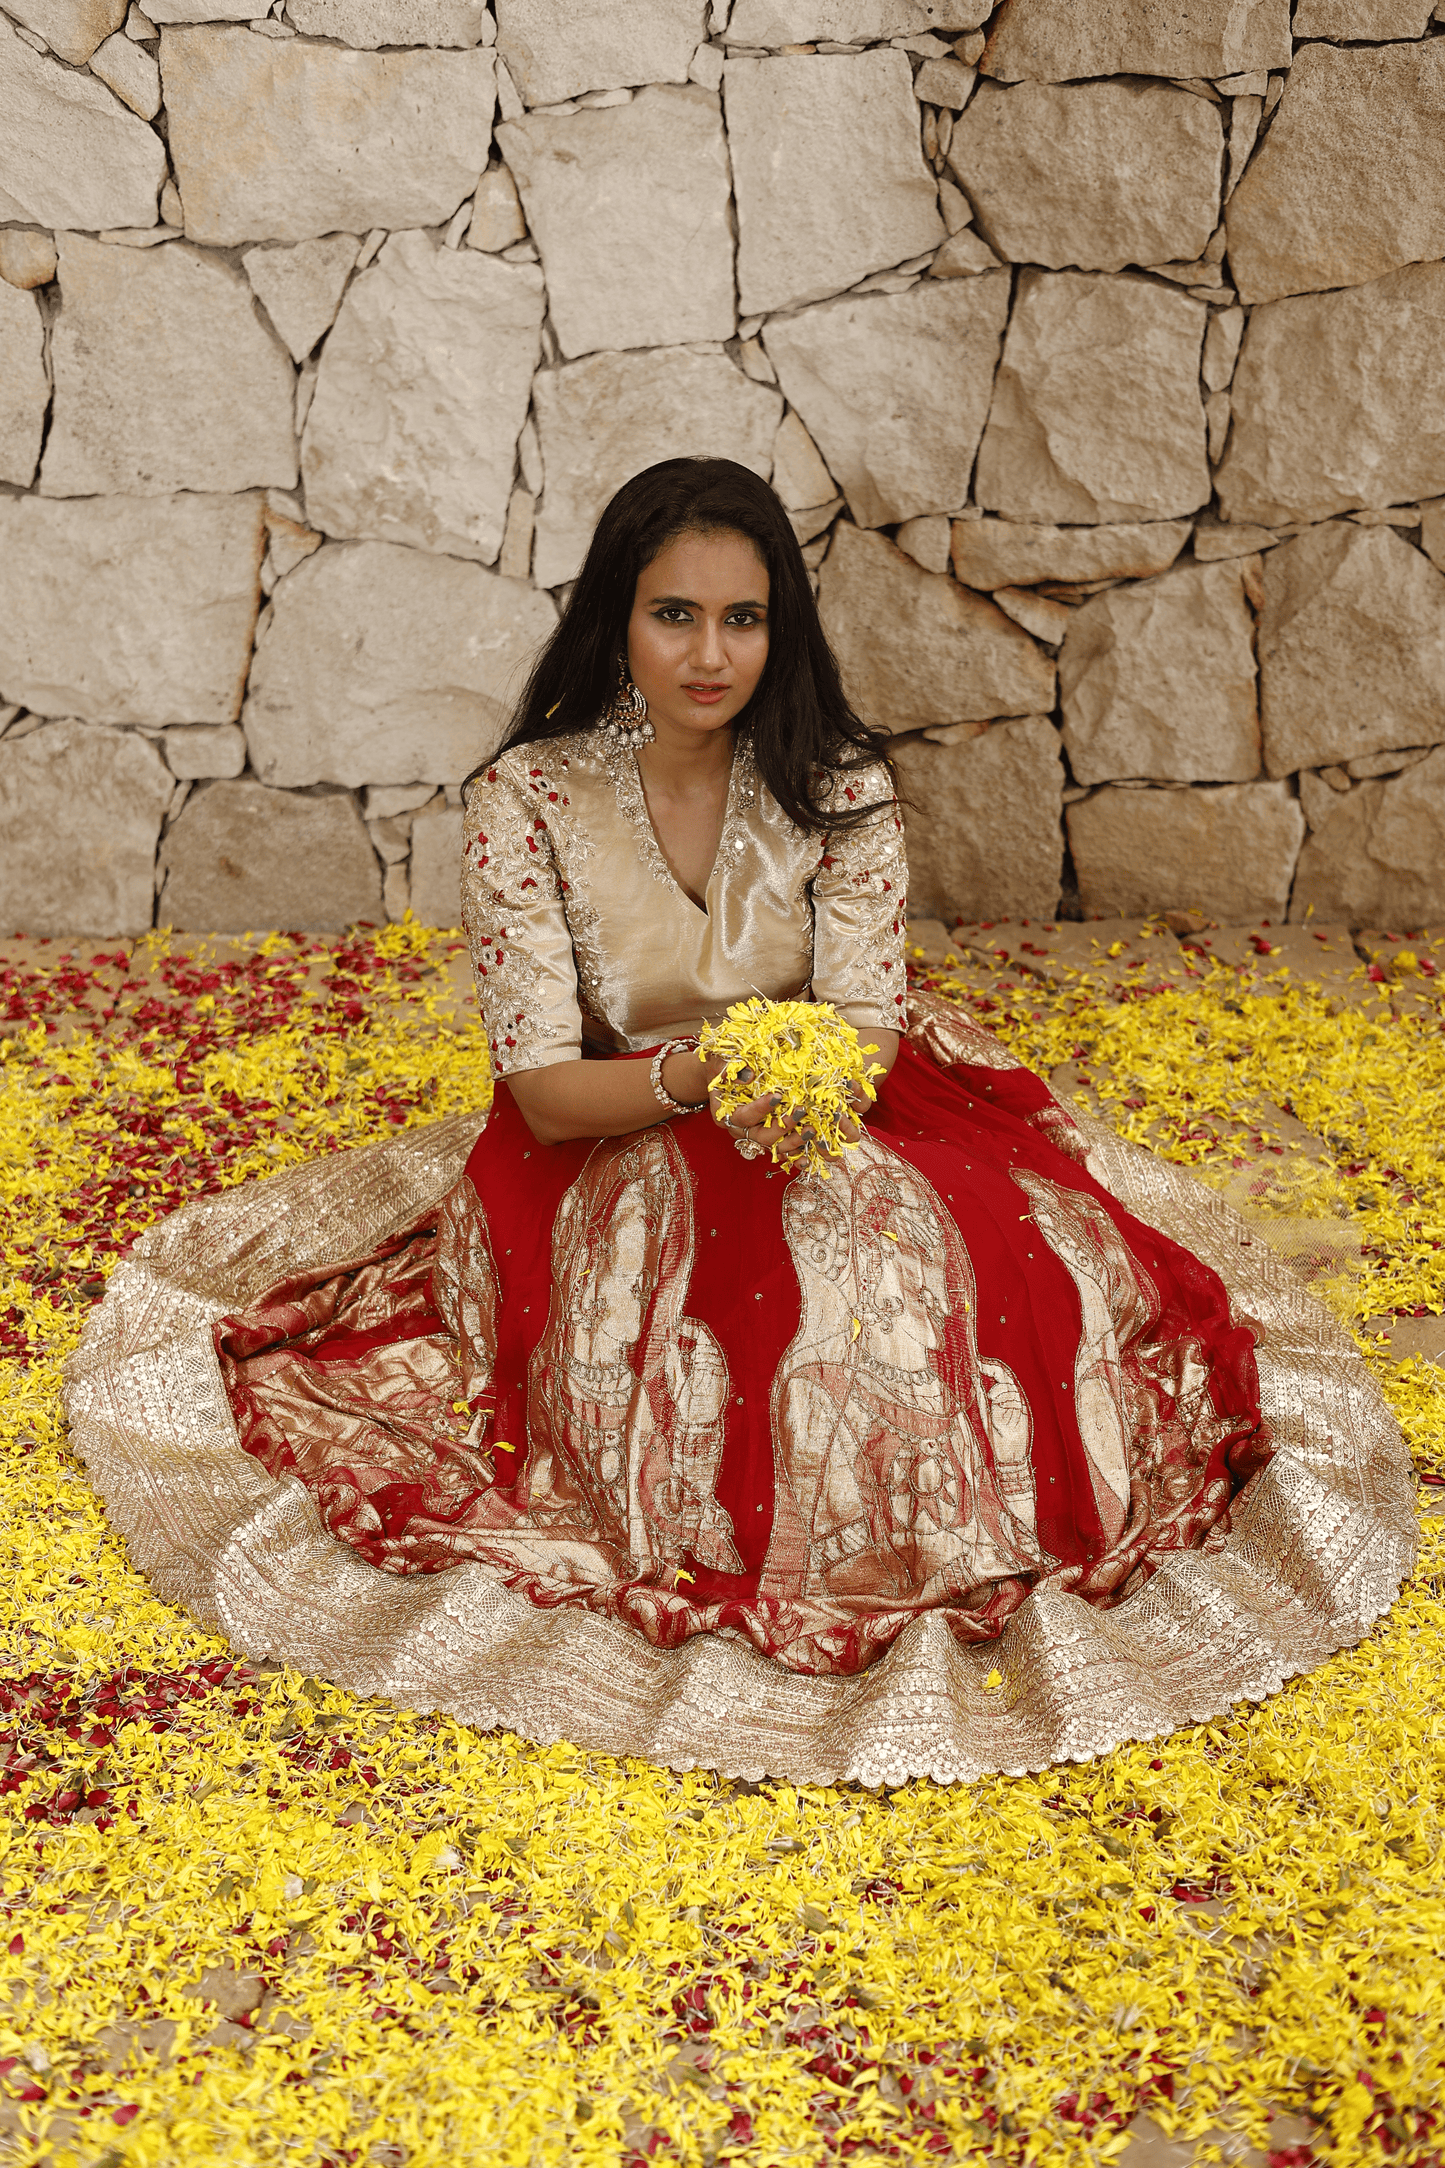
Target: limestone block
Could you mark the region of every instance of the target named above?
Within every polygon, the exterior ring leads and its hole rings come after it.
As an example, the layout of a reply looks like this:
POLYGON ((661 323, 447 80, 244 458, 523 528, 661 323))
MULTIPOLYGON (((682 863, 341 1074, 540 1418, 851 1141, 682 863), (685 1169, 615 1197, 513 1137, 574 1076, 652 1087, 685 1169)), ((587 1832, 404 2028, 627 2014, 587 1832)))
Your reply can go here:
POLYGON ((1005 587, 994 592, 993 601, 1008 616, 1045 645, 1056 649, 1065 636, 1073 620, 1074 610, 1072 606, 1040 594, 1033 589, 1005 587))
POLYGON ((427 783, 401 786, 368 787, 363 793, 364 814, 369 824, 378 824, 418 810, 439 796, 434 785, 427 783))
MULTIPOLYGON (((172 225, 168 221, 149 226, 105 230, 97 237, 108 245, 126 248, 148 250, 184 237, 180 224, 172 225)), ((167 183, 162 192, 162 201, 171 185, 167 183)))
POLYGON ((1263 99, 1258 95, 1241 95, 1231 99, 1228 172, 1225 194, 1227 199, 1233 197, 1256 145, 1263 116, 1263 99))
POLYGON ((1111 270, 1201 257, 1217 223, 1224 143, 1218 108, 1187 91, 1133 77, 1078 85, 984 83, 953 127, 948 163, 970 198, 978 229, 1001 256, 1012 262, 1111 270))
POLYGON ((527 106, 554 104, 590 91, 633 85, 685 82, 695 48, 706 34, 704 0, 627 0, 623 7, 614 0, 497 0, 497 46, 527 106))
POLYGON ((45 937, 76 933, 108 935, 141 933, 152 924, 156 851, 163 818, 176 785, 157 751, 139 734, 104 731, 69 718, 0 743, 0 934, 19 932, 45 937))
POLYGON ((95 230, 156 224, 158 192, 166 176, 166 152, 158 136, 98 81, 32 50, 0 15, 0 183, 0 220, 34 221, 48 227, 95 230))
POLYGON ((537 647, 556 625, 551 598, 464 561, 371 541, 348 548, 326 545, 276 587, 271 624, 257 645, 243 719, 253 767, 271 785, 455 783, 496 748, 537 647))
POLYGON ((1267 139, 1227 205, 1229 263, 1242 302, 1249 303, 1317 290, 1361 285, 1402 265, 1445 255, 1445 166, 1438 154, 1441 109, 1445 106, 1445 45, 1435 38, 1423 43, 1363 47, 1304 46, 1297 57, 1267 139))
POLYGON ((381 870, 354 796, 347 792, 295 793, 268 789, 256 781, 220 781, 192 793, 167 833, 159 861, 165 878, 157 903, 157 922, 180 930, 228 933, 273 927, 320 932, 338 930, 359 920, 383 923, 381 870))
POLYGON ((486 251, 501 251, 521 241, 526 237, 526 224, 514 179, 506 167, 498 165, 482 175, 474 197, 472 216, 465 237, 468 247, 486 251))
POLYGON ((463 810, 438 803, 412 821, 410 868, 410 905, 417 919, 424 925, 448 928, 460 926, 460 886, 463 810))
POLYGON ((795 511, 822 504, 833 496, 833 480, 800 416, 790 408, 780 423, 773 444, 772 485, 786 508, 795 511))
POLYGON ((986 517, 952 524, 952 562, 957 579, 970 587, 991 591, 1008 586, 1026 586, 1043 582, 1089 583, 1097 580, 1146 578, 1168 569, 1190 536, 1188 522, 1153 521, 1139 524, 1069 528, 986 517))
POLYGON ((1445 570, 1445 500, 1421 505, 1421 546, 1431 561, 1441 570, 1445 570))
POLYGON ((1343 292, 1288 298, 1252 309, 1232 385, 1233 427, 1216 479, 1223 518, 1278 526, 1298 520, 1323 520, 1358 505, 1379 507, 1436 496, 1445 491, 1445 432, 1424 423, 1445 405, 1445 264, 1421 264, 1343 292))
POLYGON ((302 445, 308 515, 315 526, 334 536, 371 537, 493 562, 501 546, 520 432, 527 415, 544 311, 543 281, 536 267, 440 246, 423 231, 394 234, 351 287, 324 350, 302 445))
POLYGON ((1194 555, 1197 562, 1209 562, 1256 555, 1278 544, 1285 537, 1265 528, 1246 524, 1232 525, 1220 523, 1206 517, 1196 524, 1194 532, 1194 555))
POLYGON ((903 798, 911 911, 945 919, 1048 919, 1058 907, 1063 853, 1061 813, 1064 772, 1057 731, 1046 715, 993 724, 979 736, 946 746, 918 739, 898 746, 895 755, 903 798))
POLYGON ((1252 618, 1243 584, 1246 560, 1180 568, 1135 586, 1109 589, 1088 600, 1072 618, 1058 658, 1065 747, 1076 782, 1090 784, 1121 778, 1215 782, 1248 781, 1260 772, 1260 747, 1252 618))
POLYGON ((915 98, 938 108, 960 113, 968 103, 977 79, 977 70, 952 57, 926 59, 914 79, 915 98))
POLYGON ((519 119, 526 108, 505 61, 501 56, 496 55, 496 85, 497 107, 503 120, 519 119))
POLYGON ((1205 384, 1212 394, 1226 389, 1231 381, 1245 324, 1245 313, 1241 307, 1229 306, 1222 309, 1211 309, 1205 339, 1201 371, 1205 384))
POLYGON ((1353 757, 1346 765, 1348 777, 1358 779, 1386 776, 1396 774, 1428 757, 1431 747, 1416 747, 1400 749, 1353 757))
POLYGON ((530 576, 531 553, 535 524, 535 500, 531 492, 520 486, 513 490, 509 501, 503 543, 497 562, 497 570, 505 577, 527 580, 530 576))
POLYGON ((237 269, 183 243, 146 251, 115 247, 66 233, 59 240, 61 306, 50 339, 56 409, 42 464, 40 488, 51 496, 111 491, 148 495, 179 489, 234 491, 257 485, 294 486, 297 476, 294 430, 294 372, 285 352, 255 314, 249 287, 237 269))
POLYGON ((1333 815, 1337 793, 1330 782, 1312 771, 1301 771, 1297 779, 1301 807, 1308 829, 1312 832, 1322 826, 1333 815))
POLYGON ((832 525, 837 515, 843 508, 842 497, 835 497, 822 505, 788 512, 787 516, 796 538, 803 550, 805 565, 808 565, 816 594, 816 566, 826 545, 825 530, 832 525), (808 545, 816 545, 816 559, 809 565, 808 545))
POLYGON ((1423 37, 1433 14, 1434 0, 1297 0, 1293 27, 1296 40, 1322 38, 1372 42, 1423 37))
POLYGON ((535 421, 529 416, 519 437, 518 455, 523 481, 534 497, 541 495, 545 479, 540 447, 535 421))
POLYGON ((1130 73, 1173 78, 1218 78, 1290 66, 1292 54, 1289 0, 1194 0, 1186 7, 1173 0, 1061 0, 1005 0, 981 61, 982 71, 1004 81, 1033 80, 1052 82, 1130 73))
POLYGON ((724 91, 737 206, 739 307, 747 315, 796 306, 848 288, 867 275, 936 248, 945 238, 934 181, 922 160, 916 99, 906 53, 885 48, 854 56, 811 56, 729 60, 724 91))
POLYGON ((124 22, 128 0, 7 0, 8 11, 14 20, 40 35, 58 57, 77 67, 87 64, 104 40, 124 22))
POLYGON ((296 362, 302 362, 333 324, 345 286, 361 247, 356 236, 338 233, 292 245, 261 245, 246 252, 242 259, 251 286, 296 362))
POLYGON ((1207 308, 1180 292, 1127 276, 1026 270, 1020 276, 990 415, 979 452, 975 492, 979 504, 1018 520, 1095 522, 1178 517, 1207 502, 1212 491, 1198 374, 1207 308))
POLYGON ((763 340, 790 405, 802 416, 859 524, 873 526, 956 509, 966 502, 973 465, 988 407, 1009 305, 1009 274, 1002 271, 963 281, 920 284, 903 293, 837 301, 768 323, 763 340))
POLYGON ((900 524, 894 537, 896 545, 929 572, 945 573, 949 570, 950 554, 950 522, 940 515, 920 517, 900 524))
POLYGON ((259 19, 247 16, 247 0, 158 0, 148 13, 155 25, 182 25, 219 21, 236 22, 259 19))
POLYGON ((1435 743, 1445 739, 1445 577, 1387 526, 1365 528, 1342 522, 1323 525, 1298 536, 1264 558, 1259 646, 1265 762, 1271 776, 1337 763, 1391 748, 1435 743))
POLYGON ((0 230, 0 280, 21 290, 32 290, 47 284, 55 277, 57 254, 52 234, 35 229, 11 227, 0 230))
POLYGON ((164 756, 173 775, 186 780, 234 777, 240 775, 246 763, 247 751, 244 733, 235 723, 216 726, 181 726, 165 731, 163 741, 164 756))
POLYGON ((259 603, 259 575, 265 532, 261 496, 180 495, 173 497, 100 497, 89 499, 0 498, 0 692, 36 713, 120 724, 219 723, 235 720, 240 710, 259 603))
POLYGON ((0 481, 28 489, 33 479, 39 458, 50 389, 44 361, 44 327, 38 303, 32 293, 3 282, 0 286, 0 481))
POLYGON ((498 126, 497 142, 515 178, 546 277, 552 323, 567 358, 594 351, 731 339, 735 329, 729 165, 718 100, 695 86, 643 88, 627 105, 557 117, 538 113, 498 126))
POLYGON ((930 278, 949 278, 973 275, 999 267, 1000 259, 981 237, 971 227, 954 232, 936 253, 928 271, 930 278))
POLYGON ((577 575, 601 511, 624 481, 659 460, 681 456, 730 457, 767 479, 783 400, 774 388, 753 383, 724 356, 668 347, 645 353, 599 354, 537 375, 532 392, 547 483, 537 518, 532 577, 539 588, 557 587, 577 575))
POLYGON ((495 94, 492 50, 361 52, 306 40, 270 41, 242 29, 205 26, 164 31, 160 52, 172 154, 191 238, 224 246, 265 239, 296 242, 333 232, 421 227, 448 221, 486 167, 495 94))
POLYGON ((1228 925, 1283 921, 1306 827, 1301 807, 1286 783, 1266 781, 1190 789, 1152 790, 1105 788, 1066 808, 1065 821, 1085 915, 1130 917, 1166 909, 1197 910, 1228 925))
POLYGON ((386 864, 383 882, 383 906, 388 923, 401 923, 410 907, 410 886, 408 870, 404 863, 386 864))
POLYGON ((1445 749, 1439 749, 1391 781, 1367 781, 1335 801, 1335 807, 1307 839, 1301 855, 1290 908, 1291 919, 1302 920, 1313 905, 1315 921, 1327 916, 1357 927, 1370 924, 1408 931, 1445 921, 1445 749))
POLYGON ((951 240, 970 225, 973 215, 971 206, 962 190, 958 188, 952 180, 945 177, 939 180, 939 200, 941 212, 951 240))
POLYGON ((486 0, 289 0, 288 17, 302 35, 324 37, 355 48, 374 49, 384 46, 470 47, 490 42, 493 25, 486 0))
MULTIPOLYGON (((412 821, 404 817, 368 819, 368 832, 373 845, 389 872, 391 867, 401 864, 409 857, 412 821)), ((410 900, 408 879, 408 905, 410 900)))
POLYGON ((930 574, 886 538, 843 524, 838 525, 821 571, 819 605, 823 626, 837 657, 850 699, 870 727, 892 733, 1002 716, 1037 713, 1053 704, 1054 667, 1027 634, 992 604, 943 575, 930 574))
POLYGON ((148 122, 156 116, 161 102, 160 76, 157 61, 138 44, 119 30, 104 40, 90 59, 91 74, 102 81, 139 117, 148 122))
POLYGON ((843 43, 870 43, 894 37, 974 29, 987 20, 994 0, 736 0, 726 29, 730 43, 748 47, 774 47, 820 40, 843 43))
POLYGON ((271 500, 282 499, 289 505, 295 505, 295 498, 280 492, 270 492, 267 497, 266 524, 268 543, 267 555, 263 565, 263 586, 268 593, 278 580, 321 546, 324 538, 271 500))

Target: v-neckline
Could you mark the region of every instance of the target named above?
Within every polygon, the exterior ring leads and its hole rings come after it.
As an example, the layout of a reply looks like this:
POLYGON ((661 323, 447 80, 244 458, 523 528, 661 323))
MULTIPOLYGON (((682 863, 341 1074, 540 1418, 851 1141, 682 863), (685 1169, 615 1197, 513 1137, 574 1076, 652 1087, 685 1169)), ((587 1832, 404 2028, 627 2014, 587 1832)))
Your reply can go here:
MULTIPOLYGON (((608 746, 608 761, 620 805, 634 832, 640 855, 655 879, 664 883, 690 909, 706 920, 711 916, 705 900, 700 904, 678 879, 665 855, 648 807, 636 749, 608 746)), ((735 737, 725 807, 714 856, 702 894, 706 898, 721 867, 724 871, 732 853, 741 846, 745 833, 745 810, 754 802, 755 790, 750 738, 745 733, 735 737)))

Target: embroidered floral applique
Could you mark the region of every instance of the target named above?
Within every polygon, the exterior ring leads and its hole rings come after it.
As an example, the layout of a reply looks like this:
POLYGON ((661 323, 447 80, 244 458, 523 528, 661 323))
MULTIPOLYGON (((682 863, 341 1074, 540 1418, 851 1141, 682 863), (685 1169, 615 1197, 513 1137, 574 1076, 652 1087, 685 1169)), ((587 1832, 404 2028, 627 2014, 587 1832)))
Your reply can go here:
POLYGON ((564 755, 547 766, 505 759, 486 768, 471 791, 463 831, 462 914, 470 945, 479 1005, 496 1076, 535 1066, 546 1049, 581 1038, 572 945, 550 829, 566 817, 570 802, 566 786, 569 763, 564 755))
POLYGON ((892 1029, 904 1030, 907 1020, 904 945, 908 876, 902 819, 889 771, 881 764, 838 779, 831 796, 834 807, 879 801, 869 817, 853 827, 828 833, 812 886, 815 933, 814 993, 838 1007, 874 1006, 892 1029))

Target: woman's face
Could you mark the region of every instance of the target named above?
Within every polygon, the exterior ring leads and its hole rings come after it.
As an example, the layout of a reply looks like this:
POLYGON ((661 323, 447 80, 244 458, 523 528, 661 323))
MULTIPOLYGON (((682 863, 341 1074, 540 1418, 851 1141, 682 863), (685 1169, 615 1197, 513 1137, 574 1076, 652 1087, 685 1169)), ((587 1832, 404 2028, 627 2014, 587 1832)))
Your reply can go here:
POLYGON ((638 578, 628 630, 628 666, 660 736, 712 734, 733 722, 752 696, 768 659, 768 572, 753 542, 736 532, 681 535, 648 564, 638 578))

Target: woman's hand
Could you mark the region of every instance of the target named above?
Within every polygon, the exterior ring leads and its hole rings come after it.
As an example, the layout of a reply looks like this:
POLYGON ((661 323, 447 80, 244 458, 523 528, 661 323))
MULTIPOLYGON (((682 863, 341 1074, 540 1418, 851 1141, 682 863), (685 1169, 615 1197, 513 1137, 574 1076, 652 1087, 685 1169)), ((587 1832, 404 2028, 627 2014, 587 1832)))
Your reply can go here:
POLYGON ((775 1150, 780 1163, 791 1161, 805 1148, 808 1134, 789 1121, 775 1117, 780 1095, 775 1093, 762 1095, 725 1114, 719 1105, 716 1088, 709 1090, 709 1102, 714 1118, 734 1140, 745 1157, 753 1158, 775 1150))
MULTIPOLYGON (((762 1095, 725 1114, 719 1104, 715 1084, 710 1083, 709 1102, 713 1117, 732 1137, 745 1157, 753 1158, 775 1150, 781 1162, 791 1161, 805 1148, 805 1139, 794 1124, 782 1119, 774 1119, 780 1096, 776 1093, 762 1095)), ((752 1072, 744 1069, 739 1076, 739 1082, 752 1082, 752 1072)), ((724 1064, 720 1061, 714 1065, 713 1078, 719 1075, 724 1064)))
MULTIPOLYGON (((837 1160, 840 1154, 824 1152, 807 1120, 777 1114, 780 1094, 764 1094, 736 1109, 726 1117, 719 1109, 716 1090, 710 1090, 709 1101, 715 1119, 737 1139, 746 1157, 756 1157, 765 1152, 774 1152, 778 1164, 788 1164, 798 1158, 812 1143, 822 1157, 837 1160)), ((862 1119, 875 1103, 876 1093, 870 1083, 859 1082, 848 1095, 857 1119, 840 1118, 839 1133, 846 1146, 857 1143, 862 1134, 862 1119)), ((741 1081, 750 1081, 749 1072, 744 1072, 741 1081)))

